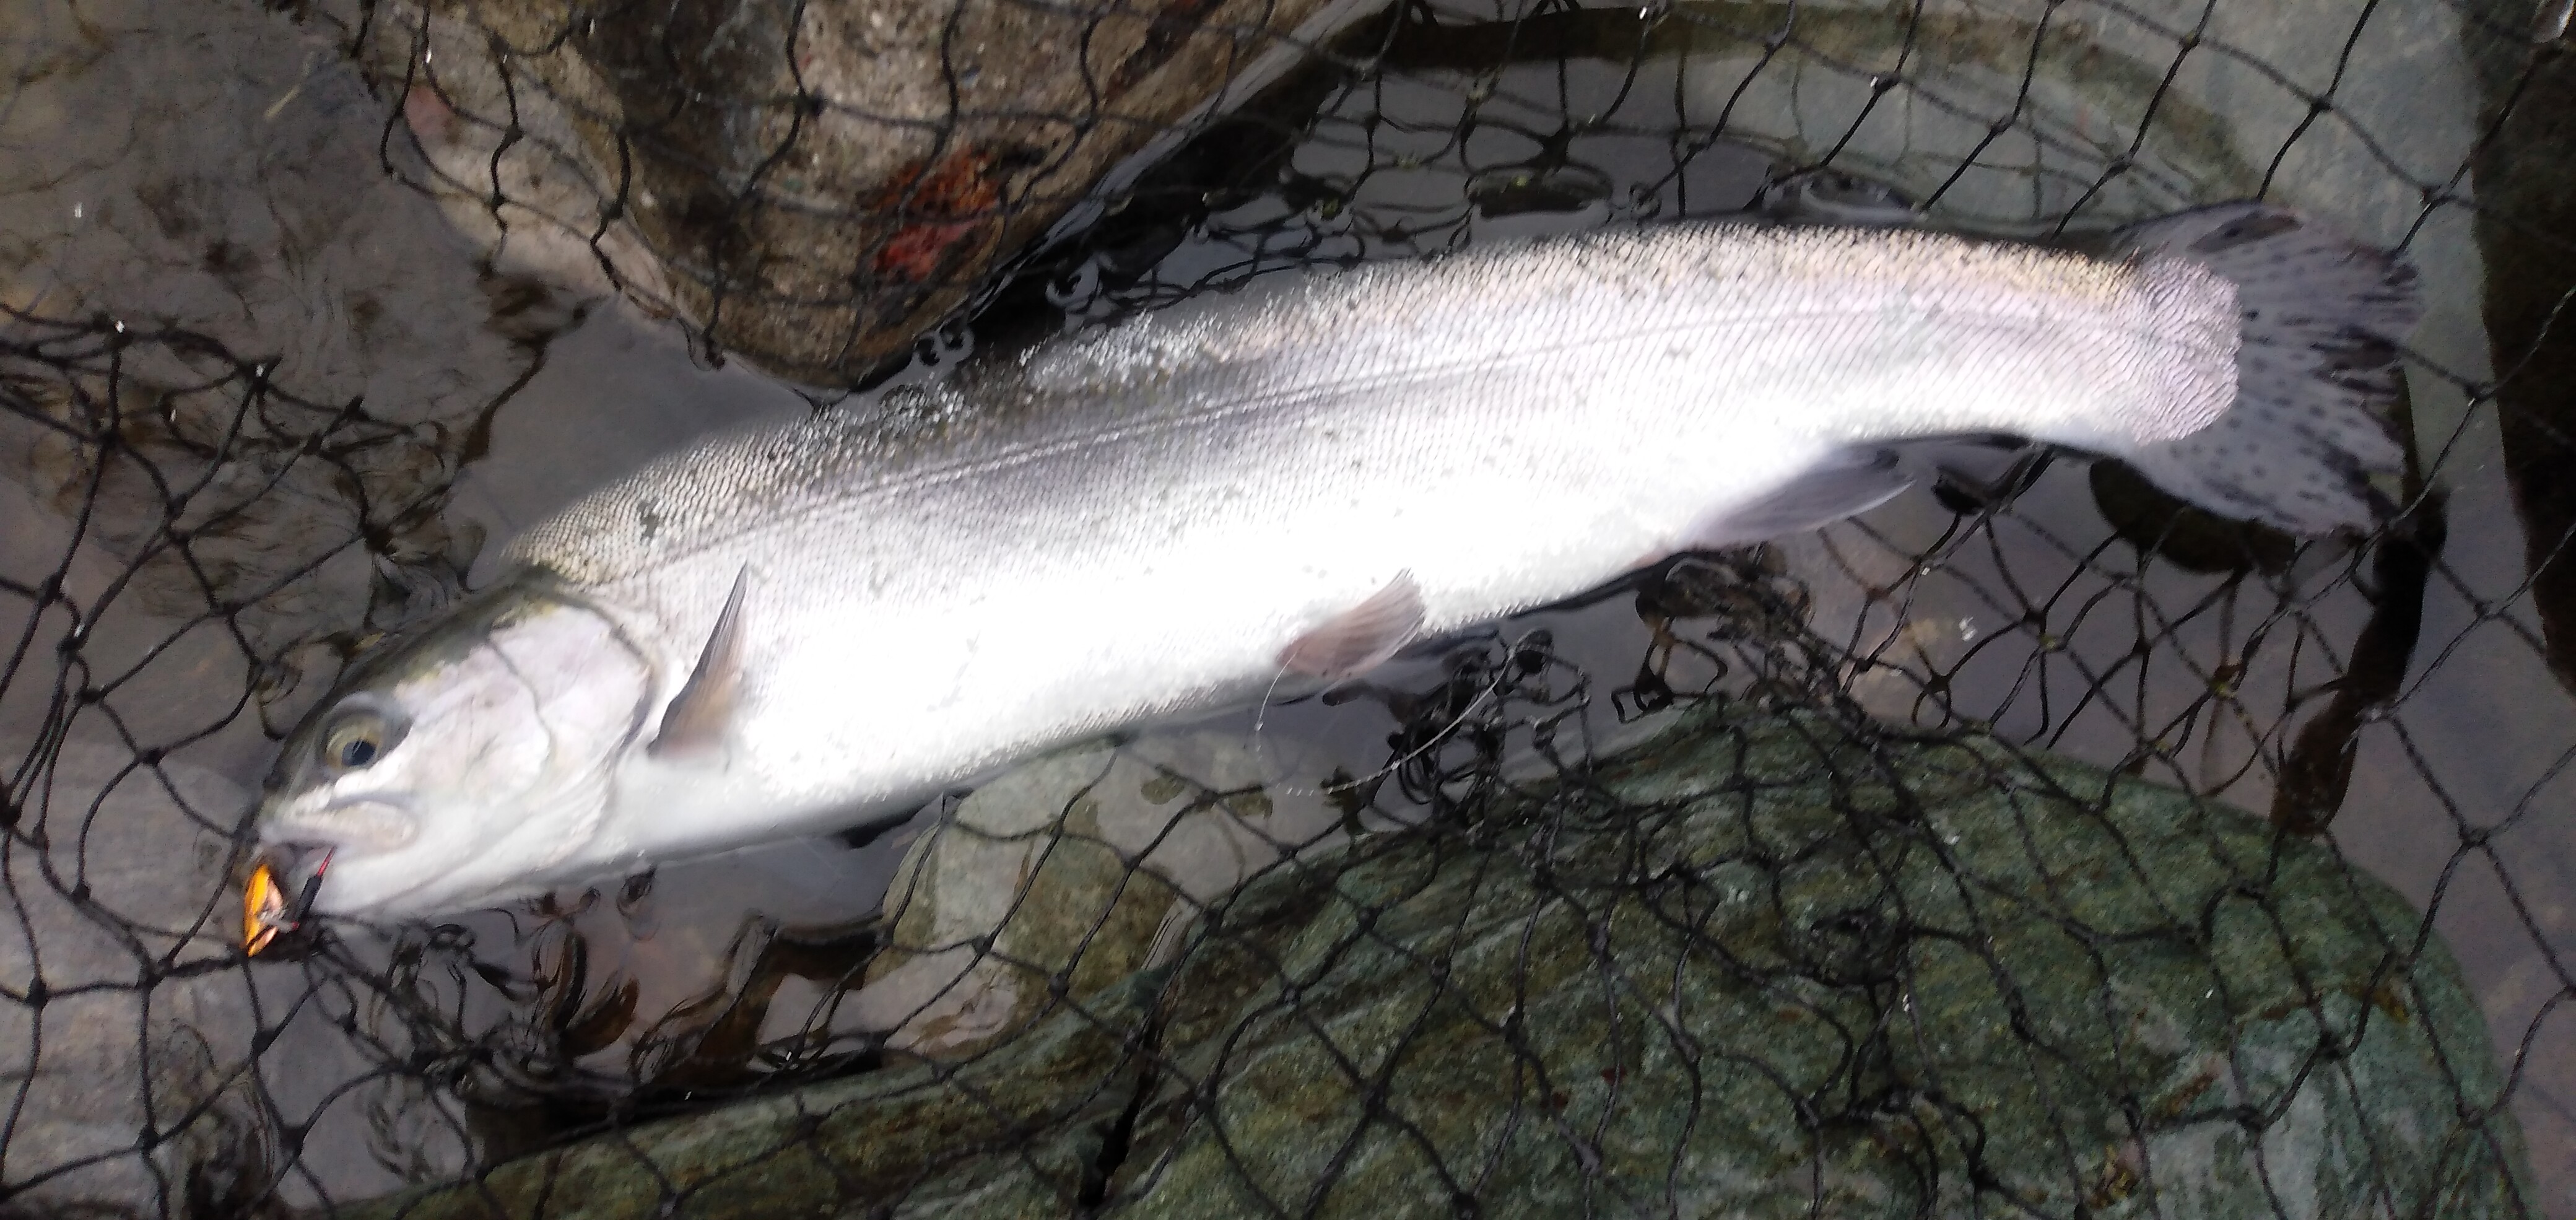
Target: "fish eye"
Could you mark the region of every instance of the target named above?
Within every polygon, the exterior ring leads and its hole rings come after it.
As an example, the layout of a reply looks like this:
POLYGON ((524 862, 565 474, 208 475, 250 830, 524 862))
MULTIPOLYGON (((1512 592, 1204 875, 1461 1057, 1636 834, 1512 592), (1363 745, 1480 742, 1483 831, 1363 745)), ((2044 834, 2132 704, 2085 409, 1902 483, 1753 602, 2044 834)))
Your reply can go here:
POLYGON ((382 734, 372 720, 342 725, 333 729, 325 743, 325 756, 334 765, 344 769, 361 769, 373 763, 381 753, 383 745, 382 734))
POLYGON ((393 743, 394 735, 389 725, 381 718, 371 713, 359 712, 350 715, 331 727, 323 739, 322 754, 325 764, 340 770, 352 771, 365 769, 380 759, 393 743))

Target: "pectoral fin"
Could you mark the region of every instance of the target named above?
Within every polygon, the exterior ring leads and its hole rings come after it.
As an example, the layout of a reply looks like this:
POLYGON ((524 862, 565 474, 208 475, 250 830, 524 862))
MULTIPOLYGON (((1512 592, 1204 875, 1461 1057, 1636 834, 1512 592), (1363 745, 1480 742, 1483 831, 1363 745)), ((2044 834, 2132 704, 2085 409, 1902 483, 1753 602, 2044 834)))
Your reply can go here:
POLYGON ((692 673, 665 710, 657 736, 645 748, 655 758, 711 754, 721 750, 736 711, 741 683, 741 641, 748 570, 740 572, 692 673))
POLYGON ((1292 672, 1338 681, 1365 671, 1387 660, 1420 632, 1426 618, 1419 587, 1409 571, 1401 573, 1368 599, 1298 637, 1280 654, 1279 663, 1292 672))

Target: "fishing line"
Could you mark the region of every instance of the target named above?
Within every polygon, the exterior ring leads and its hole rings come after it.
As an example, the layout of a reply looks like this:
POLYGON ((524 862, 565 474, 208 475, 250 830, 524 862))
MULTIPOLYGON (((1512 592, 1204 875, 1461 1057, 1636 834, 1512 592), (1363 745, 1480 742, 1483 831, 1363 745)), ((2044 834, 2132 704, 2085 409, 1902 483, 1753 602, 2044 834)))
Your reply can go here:
MULTIPOLYGON (((1397 755, 1375 770, 1336 784, 1312 787, 1290 783, 1267 784, 1268 789, 1290 795, 1332 799, 1369 788, 1399 773, 1406 766, 1433 753, 1453 740, 1456 733, 1474 719, 1477 712, 1503 699, 1509 658, 1519 656, 1529 640, 1543 631, 1533 631, 1515 639, 1506 649, 1506 665, 1495 667, 1495 672, 1465 707, 1416 746, 1397 755)), ((1256 708, 1254 721, 1248 733, 1249 748, 1256 758, 1266 757, 1262 748, 1267 709, 1272 705, 1277 687, 1292 670, 1284 665, 1279 667, 1256 708)), ((1399 731, 1407 722, 1397 716, 1399 731)))

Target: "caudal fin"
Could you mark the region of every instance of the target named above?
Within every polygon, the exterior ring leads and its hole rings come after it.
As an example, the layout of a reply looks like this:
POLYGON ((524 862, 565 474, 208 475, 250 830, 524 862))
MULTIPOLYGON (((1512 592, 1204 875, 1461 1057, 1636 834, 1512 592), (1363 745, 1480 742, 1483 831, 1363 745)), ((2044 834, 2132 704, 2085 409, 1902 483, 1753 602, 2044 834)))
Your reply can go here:
POLYGON ((2190 258, 2234 282, 2242 318, 2235 404, 2215 424, 2186 438, 2150 444, 2122 456, 2162 489, 2210 511, 2306 535, 2371 526, 2385 500, 2369 486, 2370 475, 2397 470, 2404 456, 2385 413, 2401 387, 2397 347, 2420 316, 2413 268, 2384 252, 2360 245, 2280 207, 2248 202, 2195 210, 2137 226, 2119 236, 2119 253, 2190 258))

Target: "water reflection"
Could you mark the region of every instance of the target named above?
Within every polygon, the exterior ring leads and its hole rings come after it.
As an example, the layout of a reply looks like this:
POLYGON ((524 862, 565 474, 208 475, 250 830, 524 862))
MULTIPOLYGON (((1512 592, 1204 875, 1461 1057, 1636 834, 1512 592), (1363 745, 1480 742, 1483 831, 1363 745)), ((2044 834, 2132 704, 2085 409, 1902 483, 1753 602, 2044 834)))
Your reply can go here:
POLYGON ((2551 666, 2562 682, 2576 689, 2576 567, 2564 559, 2568 541, 2576 532, 2576 401, 2564 389, 2576 368, 2576 343, 2558 323, 2576 270, 2576 247, 2563 236, 2576 221, 2566 169, 2576 147, 2563 122, 2550 119, 2576 110, 2576 73, 2562 53, 2512 47, 2491 39, 2480 46, 2487 107, 2504 115, 2476 158, 2476 186, 2496 207, 2480 215, 2479 238, 2492 270, 2484 282, 2484 318, 2498 357, 2497 398, 2505 474, 2524 528, 2530 587, 2551 666))

